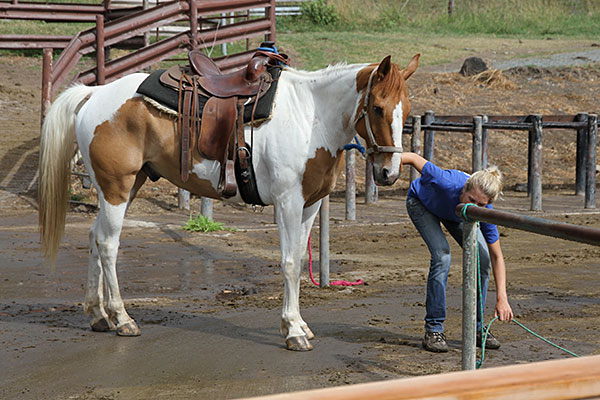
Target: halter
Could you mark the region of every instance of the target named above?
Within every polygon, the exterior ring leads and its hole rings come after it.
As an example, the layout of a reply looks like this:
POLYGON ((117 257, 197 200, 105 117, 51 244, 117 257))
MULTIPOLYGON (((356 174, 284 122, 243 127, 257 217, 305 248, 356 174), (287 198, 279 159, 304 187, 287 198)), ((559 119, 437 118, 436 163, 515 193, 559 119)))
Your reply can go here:
POLYGON ((402 147, 388 146, 381 146, 377 145, 371 126, 369 115, 367 109, 373 78, 378 68, 374 68, 370 75, 368 82, 362 107, 358 116, 354 122, 354 128, 356 132, 356 126, 360 119, 364 117, 365 119, 365 124, 368 136, 368 146, 369 146, 366 150, 366 154, 367 156, 373 153, 402 153, 403 151, 402 147))

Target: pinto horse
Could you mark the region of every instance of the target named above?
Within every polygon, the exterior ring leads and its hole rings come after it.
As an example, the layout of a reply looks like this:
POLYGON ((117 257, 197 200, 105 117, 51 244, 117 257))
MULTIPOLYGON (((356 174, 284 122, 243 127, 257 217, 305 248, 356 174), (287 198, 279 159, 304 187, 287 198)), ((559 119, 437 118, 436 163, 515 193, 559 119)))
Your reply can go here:
MULTIPOLYGON (((288 349, 302 351, 313 349, 309 341, 315 336, 300 315, 299 300, 301 264, 310 231, 322 199, 331 192, 343 164, 343 148, 358 133, 366 142, 375 180, 380 185, 392 185, 400 175, 403 124, 411 109, 405 81, 417 70, 419 57, 417 53, 404 69, 391 62, 390 56, 375 64, 334 65, 312 73, 284 67, 279 79, 272 117, 254 129, 252 157, 260 198, 266 205, 275 205, 275 217, 279 231, 284 288, 281 328, 288 349)), ((39 173, 39 220, 41 240, 47 259, 55 263, 60 241, 64 232, 71 161, 75 136, 91 179, 98 193, 99 212, 89 232, 90 252, 84 311, 91 316, 91 326, 94 331, 115 330, 119 336, 140 336, 140 329, 125 309, 118 285, 116 265, 120 234, 127 208, 148 176, 142 167, 148 162, 154 171, 177 186, 200 196, 222 199, 217 189, 220 173, 220 162, 201 158, 195 153, 188 181, 181 180, 177 118, 156 108, 135 91, 148 74, 134 73, 102 86, 90 87, 78 84, 63 92, 51 106, 42 127, 39 173)), ((250 127, 245 127, 245 135, 250 141, 250 127)), ((241 201, 238 193, 232 200, 241 201)))

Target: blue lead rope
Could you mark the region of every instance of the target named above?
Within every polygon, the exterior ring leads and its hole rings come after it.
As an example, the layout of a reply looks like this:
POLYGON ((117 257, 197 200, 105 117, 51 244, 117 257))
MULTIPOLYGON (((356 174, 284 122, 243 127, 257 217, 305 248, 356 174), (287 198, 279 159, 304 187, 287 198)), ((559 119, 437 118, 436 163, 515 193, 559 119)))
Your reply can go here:
POLYGON ((344 150, 356 149, 357 150, 364 156, 365 156, 365 149, 360 143, 356 135, 355 134, 354 139, 356 141, 356 145, 355 143, 350 143, 344 146, 343 149, 344 150))

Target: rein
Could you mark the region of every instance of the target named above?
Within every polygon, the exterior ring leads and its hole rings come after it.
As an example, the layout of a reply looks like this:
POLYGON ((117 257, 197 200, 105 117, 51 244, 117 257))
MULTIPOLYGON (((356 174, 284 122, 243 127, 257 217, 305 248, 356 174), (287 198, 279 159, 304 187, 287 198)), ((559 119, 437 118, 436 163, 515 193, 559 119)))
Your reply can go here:
POLYGON ((368 137, 368 147, 365 152, 367 156, 374 153, 402 153, 403 151, 402 147, 388 146, 381 146, 377 145, 371 126, 369 115, 367 111, 370 93, 372 86, 373 78, 378 68, 374 68, 369 77, 369 78, 362 107, 358 116, 354 122, 354 128, 356 132, 356 126, 363 117, 365 118, 365 124, 368 137))

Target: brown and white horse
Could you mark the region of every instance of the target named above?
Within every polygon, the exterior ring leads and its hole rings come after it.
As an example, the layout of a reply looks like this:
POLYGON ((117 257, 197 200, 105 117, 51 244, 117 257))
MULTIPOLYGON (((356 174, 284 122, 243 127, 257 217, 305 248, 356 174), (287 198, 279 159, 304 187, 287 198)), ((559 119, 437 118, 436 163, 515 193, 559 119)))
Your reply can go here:
MULTIPOLYGON (((253 163, 260 197, 265 204, 275 205, 275 216, 279 231, 284 287, 281 331, 290 350, 310 350, 313 334, 299 312, 299 288, 302 256, 305 252, 309 233, 323 197, 331 192, 343 162, 342 149, 357 133, 366 140, 376 182, 382 185, 392 185, 400 175, 403 123, 411 110, 405 82, 417 69, 419 54, 403 69, 392 63, 389 55, 380 64, 336 65, 313 73, 285 68, 280 75, 272 118, 253 130, 253 163)), ((116 330, 118 335, 135 336, 141 334, 137 324, 126 312, 118 286, 116 264, 120 235, 127 207, 148 177, 141 167, 148 162, 153 170, 176 185, 198 195, 220 199, 217 189, 220 172, 220 163, 195 156, 189 179, 184 183, 180 177, 179 141, 175 117, 156 109, 135 91, 148 75, 135 73, 100 87, 74 86, 62 93, 52 105, 43 123, 39 172, 39 221, 42 243, 47 257, 54 263, 64 230, 73 143, 75 136, 88 172, 98 193, 99 213, 89 233, 90 253, 84 310, 91 315, 91 328, 96 331, 116 330)), ((251 132, 246 128, 247 141, 251 132)), ((241 201, 237 195, 232 201, 241 201)))

